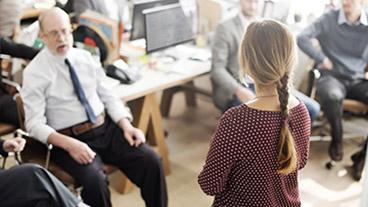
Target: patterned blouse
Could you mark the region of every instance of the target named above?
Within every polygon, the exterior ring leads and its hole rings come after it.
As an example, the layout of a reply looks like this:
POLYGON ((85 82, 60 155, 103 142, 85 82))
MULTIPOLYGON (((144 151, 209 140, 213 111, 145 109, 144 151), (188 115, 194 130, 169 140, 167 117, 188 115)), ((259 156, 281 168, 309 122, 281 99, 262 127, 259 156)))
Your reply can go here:
MULTIPOLYGON (((288 175, 282 175, 277 172, 277 147, 281 125, 281 112, 273 111, 265 111, 251 108, 244 104, 240 106, 232 108, 225 113, 221 118, 213 137, 204 167, 199 176, 198 181, 203 191, 209 195, 215 196, 213 206, 240 207, 255 207, 259 206, 270 207, 301 206, 298 187, 298 171, 296 171, 288 175)), ((297 166, 300 171, 305 165, 308 157, 310 130, 310 120, 307 109, 302 102, 290 110, 289 125, 296 144, 297 158, 297 166)))

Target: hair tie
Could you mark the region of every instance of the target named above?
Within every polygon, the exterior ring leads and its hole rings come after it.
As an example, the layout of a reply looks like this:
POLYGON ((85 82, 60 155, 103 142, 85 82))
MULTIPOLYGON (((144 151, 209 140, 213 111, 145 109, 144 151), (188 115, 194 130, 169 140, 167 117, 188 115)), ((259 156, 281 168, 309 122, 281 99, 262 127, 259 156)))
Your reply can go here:
POLYGON ((282 121, 284 122, 282 122, 285 126, 288 125, 288 121, 289 121, 288 117, 284 117, 282 121))

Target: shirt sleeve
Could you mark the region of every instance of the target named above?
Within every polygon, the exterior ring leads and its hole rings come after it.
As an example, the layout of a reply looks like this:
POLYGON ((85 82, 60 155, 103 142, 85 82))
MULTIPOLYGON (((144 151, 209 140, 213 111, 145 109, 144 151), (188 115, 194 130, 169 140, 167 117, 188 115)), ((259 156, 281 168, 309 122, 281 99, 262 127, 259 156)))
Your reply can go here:
POLYGON ((365 61, 367 64, 368 66, 368 45, 367 45, 363 52, 362 56, 365 61))
POLYGON ((117 123, 123 118, 128 118, 131 122, 133 119, 132 115, 130 111, 130 110, 125 104, 107 85, 107 80, 106 75, 100 63, 96 61, 95 62, 91 56, 91 61, 94 61, 97 67, 96 66, 97 84, 97 92, 101 100, 104 104, 107 111, 107 112, 114 122, 117 123))
POLYGON ((29 135, 46 144, 48 138, 51 133, 55 132, 55 129, 46 124, 47 120, 45 115, 46 107, 46 99, 45 95, 47 86, 50 79, 47 72, 37 70, 43 66, 35 68, 33 65, 26 68, 24 72, 23 79, 23 85, 21 91, 21 95, 23 100, 25 115, 25 124, 26 130, 31 134, 29 135))
POLYGON ((310 25, 303 30, 298 36, 297 39, 297 43, 300 49, 318 63, 322 63, 326 56, 325 55, 322 51, 314 47, 311 40, 314 39, 318 39, 319 36, 324 33, 323 25, 327 23, 328 23, 328 14, 325 14, 322 16, 310 25))
POLYGON ((309 155, 309 147, 311 131, 311 124, 309 114, 307 109, 305 105, 303 103, 303 107, 298 116, 300 116, 300 121, 297 123, 295 123, 300 130, 299 129, 300 136, 299 134, 300 140, 298 140, 297 151, 299 152, 300 156, 298 162, 298 170, 300 170, 306 166, 309 155))
POLYGON ((234 120, 234 115, 233 110, 228 110, 223 116, 220 120, 212 140, 205 164, 198 178, 198 182, 200 186, 205 193, 209 195, 215 195, 220 193, 224 190, 230 173, 233 167, 237 160, 241 159, 241 153, 242 143, 239 141, 237 141, 239 136, 239 127, 234 120))
POLYGON ((229 72, 226 68, 228 64, 228 58, 230 50, 231 49, 229 43, 229 38, 226 33, 227 33, 226 29, 223 25, 219 25, 215 32, 214 41, 213 39, 214 44, 212 48, 212 57, 211 76, 212 80, 217 84, 225 88, 227 92, 234 95, 236 88, 240 86, 240 85, 235 79, 229 72))

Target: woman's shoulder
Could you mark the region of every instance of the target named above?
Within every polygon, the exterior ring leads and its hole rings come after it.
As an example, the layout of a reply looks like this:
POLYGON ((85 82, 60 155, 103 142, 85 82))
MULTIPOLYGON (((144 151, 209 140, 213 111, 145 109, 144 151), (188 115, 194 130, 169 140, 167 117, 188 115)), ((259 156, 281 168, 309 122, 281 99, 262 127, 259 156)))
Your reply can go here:
POLYGON ((231 108, 224 113, 221 118, 222 121, 230 122, 234 124, 238 124, 241 123, 244 127, 246 124, 246 123, 254 121, 256 119, 260 118, 261 116, 262 111, 253 109, 249 107, 245 104, 241 104, 241 105, 234 107, 231 108))

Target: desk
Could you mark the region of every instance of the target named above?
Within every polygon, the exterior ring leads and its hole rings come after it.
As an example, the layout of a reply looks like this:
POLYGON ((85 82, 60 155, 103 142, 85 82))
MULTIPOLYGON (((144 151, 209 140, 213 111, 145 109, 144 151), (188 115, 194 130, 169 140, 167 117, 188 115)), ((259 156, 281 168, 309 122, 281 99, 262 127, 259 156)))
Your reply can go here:
POLYGON ((119 85, 114 87, 114 92, 131 106, 132 111, 134 118, 133 124, 144 132, 147 136, 147 141, 162 158, 163 166, 166 174, 170 174, 170 165, 168 155, 168 149, 165 141, 162 116, 160 110, 159 104, 157 103, 156 94, 161 91, 190 82, 201 76, 209 73, 210 69, 210 61, 205 62, 186 59, 188 60, 179 60, 164 67, 171 68, 170 70, 157 70, 145 68, 140 70, 142 77, 138 81, 131 85, 119 85))

